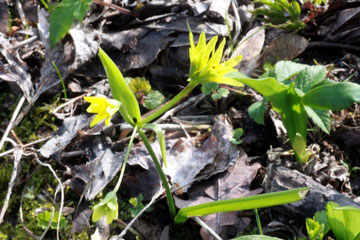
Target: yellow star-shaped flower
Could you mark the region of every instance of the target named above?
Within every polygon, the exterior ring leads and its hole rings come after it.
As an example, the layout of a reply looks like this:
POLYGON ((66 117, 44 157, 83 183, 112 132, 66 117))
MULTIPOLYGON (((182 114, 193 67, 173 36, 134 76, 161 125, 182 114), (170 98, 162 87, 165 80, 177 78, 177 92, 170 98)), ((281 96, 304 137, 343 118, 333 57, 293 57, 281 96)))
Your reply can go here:
POLYGON ((90 127, 92 127, 106 118, 105 123, 108 127, 112 116, 118 111, 121 105, 122 104, 118 101, 113 99, 108 99, 102 96, 100 97, 84 97, 84 100, 92 104, 87 108, 87 112, 92 113, 96 113, 96 115, 90 124, 90 127))
POLYGON ((221 61, 225 44, 225 39, 222 41, 217 49, 215 49, 218 38, 218 36, 213 37, 207 44, 206 41, 206 37, 204 32, 201 33, 199 39, 198 44, 195 46, 192 32, 189 33, 190 47, 189 51, 190 63, 190 68, 189 77, 190 83, 201 84, 208 82, 217 82, 223 84, 227 84, 235 86, 243 86, 243 84, 231 78, 223 77, 227 73, 237 71, 234 67, 241 61, 242 57, 241 55, 235 57, 227 61, 221 63, 221 61))

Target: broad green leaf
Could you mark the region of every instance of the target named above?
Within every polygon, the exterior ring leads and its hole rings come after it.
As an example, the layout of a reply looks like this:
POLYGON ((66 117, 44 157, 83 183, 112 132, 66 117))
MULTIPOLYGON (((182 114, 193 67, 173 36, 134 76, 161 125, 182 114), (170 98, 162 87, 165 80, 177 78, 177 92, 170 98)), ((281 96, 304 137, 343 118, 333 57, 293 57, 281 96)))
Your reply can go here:
POLYGON ((115 64, 101 48, 99 50, 99 56, 102 63, 105 69, 109 83, 113 98, 123 103, 123 104, 119 110, 124 119, 130 124, 133 125, 141 120, 139 106, 136 98, 125 81, 120 71, 115 64), (128 119, 126 112, 130 115, 131 119, 128 119))
POLYGON ((302 90, 302 92, 306 93, 311 90, 314 86, 325 80, 326 74, 326 68, 323 66, 318 65, 320 66, 309 66, 304 69, 297 74, 294 80, 295 83, 295 87, 301 90, 302 90))
POLYGON ((229 92, 229 90, 224 88, 219 88, 215 94, 214 92, 211 96, 213 100, 218 100, 224 98, 226 98, 228 96, 229 92))
POLYGON ((313 218, 316 221, 322 224, 324 224, 325 228, 324 226, 324 235, 327 234, 330 229, 330 226, 328 221, 327 218, 326 210, 322 210, 324 211, 320 211, 316 212, 313 218))
MULTIPOLYGON (((42 229, 46 229, 48 225, 51 218, 51 214, 53 214, 49 211, 45 211, 37 215, 38 226, 42 228, 42 229)), ((52 229, 57 229, 59 214, 58 212, 54 212, 54 213, 50 227, 52 229)), ((62 229, 67 223, 65 217, 61 216, 60 219, 59 229, 62 229)))
POLYGON ((223 77, 225 77, 234 79, 234 81, 237 81, 247 85, 252 88, 258 92, 262 95, 268 98, 271 98, 271 96, 280 92, 287 89, 287 86, 281 84, 274 78, 269 77, 269 78, 258 79, 254 79, 250 78, 243 74, 238 72, 230 72, 223 77))
POLYGON ((56 5, 51 9, 53 10, 50 17, 50 43, 51 47, 54 47, 56 43, 62 39, 70 29, 73 23, 75 18, 79 21, 82 21, 88 11, 89 11, 92 0, 64 0, 56 5))
POLYGON ((218 90, 219 86, 219 83, 215 82, 207 82, 203 84, 202 83, 201 89, 202 93, 206 95, 208 95, 212 93, 214 91, 218 90))
POLYGON ((305 106, 305 109, 308 115, 316 125, 320 127, 322 130, 328 134, 330 134, 330 115, 328 110, 326 110, 312 109, 311 107, 307 106, 305 106))
POLYGON ((303 103, 308 106, 312 108, 324 110, 339 110, 344 109, 349 107, 356 102, 360 102, 360 85, 354 83, 348 82, 339 83, 322 85, 311 90, 303 96, 303 103))
POLYGON ((268 207, 293 202, 300 200, 304 198, 309 189, 308 187, 302 188, 278 192, 262 194, 254 196, 224 200, 201 204, 199 205, 187 207, 180 209, 174 220, 176 224, 183 223, 186 221, 188 217, 197 216, 202 216, 215 213, 224 212, 246 210, 268 207))
POLYGON ((264 120, 265 106, 265 102, 264 101, 260 101, 253 103, 248 109, 249 117, 259 124, 263 124, 264 126, 264 120))
POLYGON ((243 134, 243 130, 242 128, 238 128, 233 131, 233 136, 231 142, 232 144, 237 145, 242 143, 243 141, 239 138, 241 138, 243 134))
POLYGON ((164 133, 162 129, 156 124, 149 123, 144 125, 144 128, 148 128, 154 131, 156 134, 158 138, 162 155, 162 156, 164 163, 165 167, 167 167, 166 156, 166 149, 164 133))
POLYGON ((147 97, 147 98, 144 102, 143 106, 149 110, 150 110, 154 109, 158 107, 163 103, 164 103, 165 99, 164 95, 160 92, 156 90, 151 90, 147 97))
POLYGON ((243 236, 236 238, 230 240, 281 240, 280 238, 272 237, 264 235, 249 235, 247 236, 243 236))
POLYGON ((308 235, 310 240, 322 240, 324 236, 324 224, 322 224, 318 222, 313 219, 309 218, 307 218, 306 221, 306 227, 308 235))
POLYGON ((331 205, 329 208, 327 205, 327 215, 330 226, 333 233, 336 239, 347 240, 354 240, 360 232, 360 208, 353 207, 349 206, 339 207, 335 205, 331 205))
POLYGON ((281 83, 291 78, 304 69, 308 66, 308 65, 296 63, 291 61, 280 61, 276 63, 275 67, 276 79, 281 83))

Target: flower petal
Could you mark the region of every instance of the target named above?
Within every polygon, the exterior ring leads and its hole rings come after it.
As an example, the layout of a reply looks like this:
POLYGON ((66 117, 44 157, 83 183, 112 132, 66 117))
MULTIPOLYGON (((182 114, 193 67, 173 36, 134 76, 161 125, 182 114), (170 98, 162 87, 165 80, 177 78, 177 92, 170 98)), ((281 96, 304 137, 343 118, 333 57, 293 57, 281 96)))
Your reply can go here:
POLYGON ((106 215, 106 206, 102 205, 99 205, 99 204, 93 207, 92 221, 94 222, 97 222, 99 220, 105 215, 106 215))

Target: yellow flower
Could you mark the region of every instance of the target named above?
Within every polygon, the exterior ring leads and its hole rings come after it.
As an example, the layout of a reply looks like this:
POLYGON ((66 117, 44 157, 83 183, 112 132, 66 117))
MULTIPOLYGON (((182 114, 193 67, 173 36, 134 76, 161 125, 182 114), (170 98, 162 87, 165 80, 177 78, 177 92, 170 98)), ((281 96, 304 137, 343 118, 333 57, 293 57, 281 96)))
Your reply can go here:
POLYGON ((218 48, 214 49, 218 39, 218 36, 213 37, 207 44, 206 41, 206 37, 204 32, 201 33, 199 39, 198 44, 195 46, 193 38, 193 35, 190 31, 189 35, 190 45, 189 53, 190 61, 190 69, 189 76, 190 82, 194 82, 196 84, 202 84, 208 82, 216 82, 236 86, 243 86, 243 84, 231 78, 223 77, 227 73, 237 71, 234 67, 241 61, 242 57, 241 55, 235 57, 227 61, 220 63, 222 57, 225 44, 225 39, 221 42, 218 48))
POLYGON ((122 104, 118 101, 113 99, 106 99, 106 98, 102 96, 100 97, 84 97, 84 100, 92 104, 87 108, 87 112, 92 113, 96 113, 96 115, 90 124, 90 127, 92 127, 106 118, 105 123, 108 127, 112 116, 118 111, 121 105, 122 104))

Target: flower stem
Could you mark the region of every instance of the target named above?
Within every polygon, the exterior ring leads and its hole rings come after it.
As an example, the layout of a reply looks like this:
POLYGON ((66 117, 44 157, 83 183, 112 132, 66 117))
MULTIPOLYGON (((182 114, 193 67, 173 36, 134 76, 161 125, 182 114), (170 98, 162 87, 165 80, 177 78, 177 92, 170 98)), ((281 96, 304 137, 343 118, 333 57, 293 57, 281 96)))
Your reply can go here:
POLYGON ((176 212, 175 206, 172 194, 168 182, 155 153, 148 139, 142 129, 139 129, 138 132, 146 147, 157 169, 158 173, 159 174, 166 192, 167 200, 169 206, 170 214, 173 220, 175 218, 176 212))
POLYGON ((260 236, 261 235, 263 235, 262 227, 261 224, 260 217, 258 211, 258 210, 256 207, 254 210, 257 224, 260 236))
POLYGON ((132 133, 127 150, 124 158, 120 174, 120 176, 116 185, 113 191, 116 193, 119 189, 123 178, 126 166, 129 155, 133 142, 134 139, 137 132, 137 126, 135 126, 132 133))
POLYGON ((192 91, 197 85, 198 84, 193 84, 190 82, 185 88, 160 109, 149 116, 145 118, 140 122, 140 126, 142 126, 147 123, 148 123, 162 115, 164 113, 172 107, 177 103, 184 97, 192 91))

